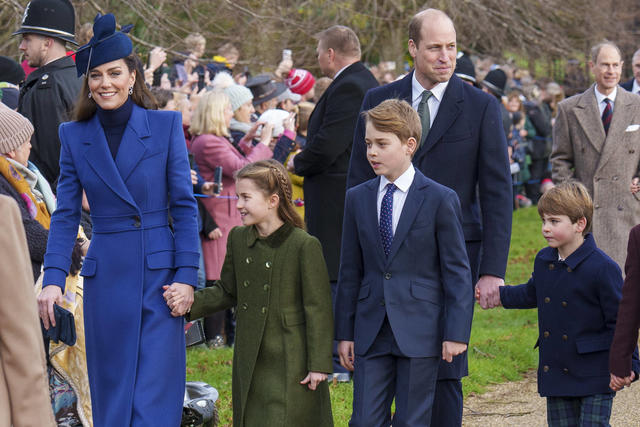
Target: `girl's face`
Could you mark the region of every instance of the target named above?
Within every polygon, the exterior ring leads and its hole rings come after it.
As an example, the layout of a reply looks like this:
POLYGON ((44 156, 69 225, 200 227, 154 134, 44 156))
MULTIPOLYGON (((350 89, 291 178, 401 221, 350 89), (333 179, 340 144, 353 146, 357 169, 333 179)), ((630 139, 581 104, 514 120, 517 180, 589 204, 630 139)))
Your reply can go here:
POLYGON ((259 189, 251 179, 242 178, 236 181, 236 192, 238 197, 237 208, 241 216, 242 222, 244 226, 266 223, 277 217, 278 197, 276 194, 266 197, 263 191, 259 189))
POLYGON ((110 110, 117 109, 125 103, 129 96, 129 88, 134 86, 136 75, 135 70, 130 72, 123 58, 96 67, 90 70, 88 76, 88 83, 90 94, 99 107, 105 110, 110 110))
POLYGON ((516 98, 512 98, 508 101, 507 106, 507 110, 510 112, 515 112, 519 111, 521 107, 521 103, 520 99, 516 98))
POLYGON ((235 119, 239 122, 244 123, 251 123, 251 115, 255 112, 255 108, 253 106, 252 101, 248 101, 237 109, 234 114, 235 119))

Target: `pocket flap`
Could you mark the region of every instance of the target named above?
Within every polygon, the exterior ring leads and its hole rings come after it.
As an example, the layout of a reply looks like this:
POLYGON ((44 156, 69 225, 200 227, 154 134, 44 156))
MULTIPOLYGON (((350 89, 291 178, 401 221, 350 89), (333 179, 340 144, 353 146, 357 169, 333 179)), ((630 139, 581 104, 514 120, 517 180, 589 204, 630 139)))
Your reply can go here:
POLYGON ((583 354, 609 350, 612 342, 613 336, 609 335, 610 336, 605 336, 593 338, 584 338, 576 340, 576 346, 578 354, 583 354))
POLYGON ((299 325, 305 323, 305 315, 303 311, 294 311, 292 312, 283 312, 283 320, 285 326, 292 326, 299 325))
POLYGON ((85 257, 83 261, 82 267, 80 273, 81 276, 86 277, 91 277, 95 275, 96 271, 97 264, 97 260, 93 258, 85 257))
POLYGON ((366 285, 366 286, 361 287, 358 296, 358 300, 360 300, 364 299, 368 297, 370 292, 370 285, 366 285))
POLYGON ((443 305, 442 298, 443 300, 442 291, 440 286, 434 283, 420 282, 411 281, 410 286, 411 293, 414 298, 431 302, 438 305, 443 305))
POLYGON ((175 264, 174 263, 175 254, 174 251, 161 251, 153 253, 147 255, 147 264, 149 269, 162 269, 166 268, 173 269, 175 264))

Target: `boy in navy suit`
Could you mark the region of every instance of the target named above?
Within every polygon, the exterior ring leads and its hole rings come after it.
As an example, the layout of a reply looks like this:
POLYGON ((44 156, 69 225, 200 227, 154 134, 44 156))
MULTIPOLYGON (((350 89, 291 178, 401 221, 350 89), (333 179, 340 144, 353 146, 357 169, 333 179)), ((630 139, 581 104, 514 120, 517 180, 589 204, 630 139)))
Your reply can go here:
MULTIPOLYGON (((608 426, 615 393, 609 387, 610 378, 608 369, 609 351, 614 333, 623 280, 618 265, 598 247, 589 231, 593 213, 593 204, 586 188, 578 182, 567 182, 549 190, 539 200, 538 211, 542 221, 542 233, 549 245, 538 253, 534 262, 534 271, 528 283, 517 286, 501 286, 500 299, 504 308, 538 308, 539 337, 537 345, 539 350, 538 387, 540 395, 547 398, 547 418, 549 426, 568 426, 581 425, 608 426)), ((637 356, 633 370, 638 371, 637 356)))
POLYGON ((354 389, 353 410, 350 426, 374 427, 391 425, 391 403, 395 396, 396 410, 393 420, 393 426, 429 426, 440 357, 450 362, 453 357, 466 351, 471 326, 473 302, 471 274, 465 247, 459 200, 454 191, 427 178, 413 167, 411 160, 421 136, 421 123, 418 115, 406 101, 391 99, 362 114, 366 119, 366 141, 368 161, 378 177, 350 189, 346 196, 340 269, 336 302, 336 336, 341 364, 354 372, 354 389))

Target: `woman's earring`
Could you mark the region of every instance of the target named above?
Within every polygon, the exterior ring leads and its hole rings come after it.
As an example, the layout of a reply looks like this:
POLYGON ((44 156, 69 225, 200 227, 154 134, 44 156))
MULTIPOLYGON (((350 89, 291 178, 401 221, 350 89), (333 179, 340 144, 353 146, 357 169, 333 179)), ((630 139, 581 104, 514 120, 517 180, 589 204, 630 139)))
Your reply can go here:
POLYGON ((91 99, 92 97, 92 93, 90 92, 88 92, 88 98, 91 99))
POLYGON ((133 87, 132 85, 129 89, 128 94, 131 95, 133 94, 133 87))

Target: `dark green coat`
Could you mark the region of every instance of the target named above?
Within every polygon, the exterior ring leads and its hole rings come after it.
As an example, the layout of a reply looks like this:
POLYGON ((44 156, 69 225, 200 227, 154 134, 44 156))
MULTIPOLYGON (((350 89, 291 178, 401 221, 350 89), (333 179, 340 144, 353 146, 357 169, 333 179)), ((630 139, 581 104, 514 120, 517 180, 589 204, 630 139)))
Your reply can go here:
POLYGON ((234 426, 333 426, 331 406, 327 382, 322 382, 316 391, 310 391, 307 386, 299 384, 309 371, 332 373, 332 355, 333 323, 330 287, 320 242, 301 229, 286 224, 266 238, 261 238, 254 227, 236 227, 229 234, 226 256, 219 281, 212 287, 196 292, 190 318, 198 318, 233 306, 237 306, 237 327, 234 353, 232 390, 234 426))

